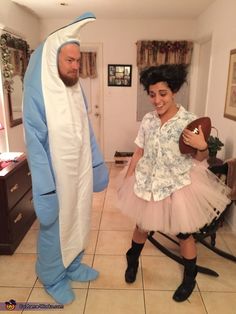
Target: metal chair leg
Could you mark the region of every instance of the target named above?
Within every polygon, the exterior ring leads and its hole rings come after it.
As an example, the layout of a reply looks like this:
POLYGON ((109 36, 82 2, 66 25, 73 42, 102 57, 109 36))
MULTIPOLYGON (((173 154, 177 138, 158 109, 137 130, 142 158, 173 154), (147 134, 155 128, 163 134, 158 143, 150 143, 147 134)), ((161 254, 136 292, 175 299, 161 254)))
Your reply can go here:
POLYGON ((224 251, 217 248, 218 247, 213 246, 210 244, 205 240, 194 235, 194 238, 199 242, 212 251, 221 256, 232 261, 236 262, 236 256, 230 254, 224 251))
MULTIPOLYGON (((163 253, 167 256, 179 263, 179 264, 184 265, 183 259, 170 251, 167 249, 162 245, 155 239, 153 237, 154 232, 151 232, 148 236, 148 240, 163 253)), ((213 270, 197 265, 198 272, 201 273, 216 277, 220 276, 219 275, 218 273, 213 270)), ((173 238, 172 240, 174 241, 173 238)))

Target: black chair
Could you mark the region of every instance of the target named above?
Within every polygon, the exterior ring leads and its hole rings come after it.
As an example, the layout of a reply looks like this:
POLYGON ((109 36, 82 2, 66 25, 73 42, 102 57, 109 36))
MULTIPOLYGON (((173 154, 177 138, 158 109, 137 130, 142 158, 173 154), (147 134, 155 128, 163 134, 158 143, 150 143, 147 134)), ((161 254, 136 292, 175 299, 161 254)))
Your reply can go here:
MULTIPOLYGON (((216 247, 216 234, 218 229, 223 226, 224 220, 228 210, 232 202, 231 202, 217 219, 214 219, 210 225, 206 225, 197 232, 193 234, 194 239, 212 251, 221 256, 232 261, 236 262, 236 256, 230 254, 216 247), (206 239, 210 237, 210 244, 206 239)), ((164 246, 156 239, 154 237, 155 232, 151 231, 148 236, 148 240, 163 253, 180 264, 184 265, 183 259, 179 256, 175 254, 168 249, 164 246)), ((224 176, 225 183, 226 182, 228 170, 228 163, 223 163, 225 164, 210 167, 209 170, 218 176, 224 176)), ((213 270, 197 265, 198 269, 198 272, 206 274, 217 277, 220 275, 213 270)), ((167 235, 161 232, 157 232, 172 242, 179 246, 179 242, 167 235)))

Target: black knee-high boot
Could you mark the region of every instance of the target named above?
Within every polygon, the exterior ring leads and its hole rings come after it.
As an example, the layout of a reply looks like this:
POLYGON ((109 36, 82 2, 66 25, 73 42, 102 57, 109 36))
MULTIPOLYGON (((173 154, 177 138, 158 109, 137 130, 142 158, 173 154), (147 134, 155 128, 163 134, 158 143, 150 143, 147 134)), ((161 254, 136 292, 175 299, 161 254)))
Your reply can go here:
POLYGON ((125 272, 125 281, 128 283, 133 283, 136 279, 137 272, 139 264, 139 257, 143 248, 145 243, 137 243, 133 241, 132 242, 132 247, 128 250, 126 254, 127 262, 127 268, 125 272))
POLYGON ((173 299, 178 302, 180 302, 184 301, 190 296, 193 291, 196 284, 196 283, 195 279, 197 274, 197 269, 196 262, 197 258, 191 259, 187 259, 183 258, 184 262, 184 275, 183 280, 180 286, 178 287, 173 296, 173 299))

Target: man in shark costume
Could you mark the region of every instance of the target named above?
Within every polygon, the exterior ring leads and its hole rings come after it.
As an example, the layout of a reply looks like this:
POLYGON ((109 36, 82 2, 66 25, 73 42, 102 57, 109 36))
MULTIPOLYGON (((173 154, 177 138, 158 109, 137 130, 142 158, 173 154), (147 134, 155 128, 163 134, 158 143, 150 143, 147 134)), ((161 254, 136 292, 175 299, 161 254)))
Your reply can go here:
POLYGON ((36 265, 37 274, 45 289, 58 303, 67 304, 73 302, 74 294, 70 285, 70 280, 81 281, 87 281, 96 279, 98 275, 97 271, 80 262, 87 243, 90 226, 90 219, 92 200, 92 193, 105 189, 108 183, 108 172, 98 147, 91 127, 88 120, 85 99, 79 83, 69 87, 64 84, 58 73, 58 55, 61 48, 68 44, 75 44, 79 45, 78 34, 79 29, 88 22, 95 20, 94 14, 87 13, 78 18, 73 22, 51 34, 32 54, 25 76, 24 83, 23 118, 29 165, 31 169, 34 205, 36 213, 40 223, 40 229, 38 241, 38 257, 36 265))

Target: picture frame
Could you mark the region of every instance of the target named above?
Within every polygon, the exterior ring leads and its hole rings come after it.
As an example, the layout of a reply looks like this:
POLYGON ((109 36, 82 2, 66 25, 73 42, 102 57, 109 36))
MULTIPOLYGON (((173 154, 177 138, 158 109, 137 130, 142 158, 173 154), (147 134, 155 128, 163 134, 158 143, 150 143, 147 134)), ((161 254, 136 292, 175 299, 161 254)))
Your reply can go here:
POLYGON ((108 86, 123 87, 130 87, 132 83, 132 65, 126 64, 108 64, 108 86))
POLYGON ((225 106, 224 113, 224 117, 234 120, 236 120, 236 49, 230 51, 230 56, 228 73, 228 77, 226 95, 225 106))

